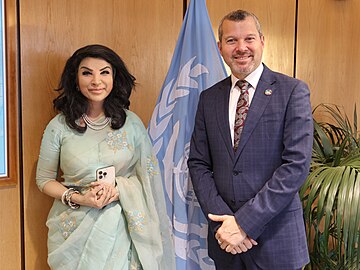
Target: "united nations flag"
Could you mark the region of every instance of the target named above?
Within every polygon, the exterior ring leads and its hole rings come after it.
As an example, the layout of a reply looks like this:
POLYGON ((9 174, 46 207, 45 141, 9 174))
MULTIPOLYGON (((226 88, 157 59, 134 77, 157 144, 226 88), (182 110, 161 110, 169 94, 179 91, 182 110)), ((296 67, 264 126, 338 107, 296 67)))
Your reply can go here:
POLYGON ((189 178, 187 163, 190 142, 198 100, 201 92, 226 77, 226 71, 219 53, 210 21, 208 15, 205 0, 191 0, 184 19, 170 67, 159 96, 149 126, 148 131, 153 144, 155 153, 158 158, 164 184, 168 215, 172 225, 176 256, 176 270, 206 270, 215 269, 213 261, 208 257, 207 246, 207 222, 201 210, 189 178))

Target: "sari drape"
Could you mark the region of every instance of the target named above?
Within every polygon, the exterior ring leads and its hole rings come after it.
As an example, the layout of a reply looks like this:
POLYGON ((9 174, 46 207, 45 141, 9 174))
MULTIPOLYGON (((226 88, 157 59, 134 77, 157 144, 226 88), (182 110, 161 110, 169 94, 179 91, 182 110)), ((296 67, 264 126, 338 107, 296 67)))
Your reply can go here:
POLYGON ((63 173, 64 185, 78 188, 81 192, 86 192, 88 184, 95 180, 95 173, 96 169, 112 165, 116 167, 116 182, 120 200, 108 205, 102 209, 91 208, 82 206, 78 209, 74 210, 62 204, 59 200, 55 200, 48 217, 46 224, 49 230, 48 237, 48 263, 52 269, 87 269, 118 269, 123 270, 132 269, 155 270, 175 269, 174 255, 170 232, 170 225, 166 212, 163 188, 156 159, 152 153, 152 147, 142 122, 134 113, 127 111, 127 118, 123 127, 118 130, 112 130, 109 126, 100 131, 96 131, 88 129, 84 134, 80 134, 67 127, 63 115, 59 114, 50 122, 45 130, 40 151, 37 173, 37 184, 41 190, 47 182, 56 179, 59 165, 63 173))

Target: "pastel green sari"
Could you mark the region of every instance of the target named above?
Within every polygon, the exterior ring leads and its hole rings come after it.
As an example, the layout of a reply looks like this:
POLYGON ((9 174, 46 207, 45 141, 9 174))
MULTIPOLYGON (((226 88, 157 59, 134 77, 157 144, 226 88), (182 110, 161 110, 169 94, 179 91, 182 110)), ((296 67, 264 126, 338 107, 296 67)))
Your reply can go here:
POLYGON ((59 200, 55 200, 48 217, 46 224, 49 228, 48 239, 48 263, 52 269, 81 270, 101 269, 138 270, 168 270, 175 269, 174 255, 170 232, 169 220, 166 214, 164 195, 160 175, 155 157, 151 153, 152 148, 145 129, 141 121, 134 113, 127 111, 127 119, 125 124, 120 130, 112 130, 109 126, 100 131, 95 131, 88 128, 84 134, 79 134, 68 128, 62 115, 56 116, 48 125, 44 133, 39 158, 37 173, 37 183, 41 191, 47 182, 56 178, 59 163, 63 173, 64 185, 78 188, 81 192, 86 192, 86 186, 95 179, 95 172, 98 168, 114 165, 116 169, 116 181, 120 200, 108 205, 102 209, 91 208, 82 206, 78 209, 74 210, 62 204, 59 200))

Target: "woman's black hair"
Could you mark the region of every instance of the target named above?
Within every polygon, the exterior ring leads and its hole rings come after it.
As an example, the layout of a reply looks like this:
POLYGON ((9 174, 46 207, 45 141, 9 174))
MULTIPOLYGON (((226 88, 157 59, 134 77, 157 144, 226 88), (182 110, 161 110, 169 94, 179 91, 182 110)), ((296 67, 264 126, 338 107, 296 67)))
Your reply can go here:
POLYGON ((83 47, 74 52, 72 56, 67 60, 58 86, 55 90, 60 92, 59 96, 53 100, 54 108, 58 111, 64 114, 67 125, 71 128, 81 133, 85 133, 86 127, 79 126, 76 120, 80 118, 83 114, 87 112, 89 104, 87 99, 79 90, 77 84, 77 76, 80 63, 83 59, 89 57, 102 59, 111 64, 113 71, 113 89, 104 101, 105 116, 111 117, 111 128, 118 129, 124 125, 126 118, 126 114, 124 109, 128 109, 130 104, 129 100, 131 92, 135 85, 135 77, 129 73, 123 60, 112 50, 106 46, 94 44, 83 47))

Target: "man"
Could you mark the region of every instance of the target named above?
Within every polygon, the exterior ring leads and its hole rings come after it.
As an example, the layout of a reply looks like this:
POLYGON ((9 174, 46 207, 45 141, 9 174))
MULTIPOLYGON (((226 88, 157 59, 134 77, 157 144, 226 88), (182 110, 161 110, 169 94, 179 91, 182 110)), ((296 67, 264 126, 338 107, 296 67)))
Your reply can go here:
POLYGON ((302 207, 298 192, 308 174, 312 151, 313 133, 312 113, 309 98, 309 90, 305 82, 272 71, 262 63, 264 40, 259 21, 255 15, 239 9, 225 16, 219 25, 219 50, 224 60, 231 70, 231 76, 202 92, 200 97, 191 144, 188 164, 194 188, 203 211, 209 218, 208 248, 210 257, 214 260, 217 269, 250 269, 291 270, 300 269, 309 262, 302 207))

